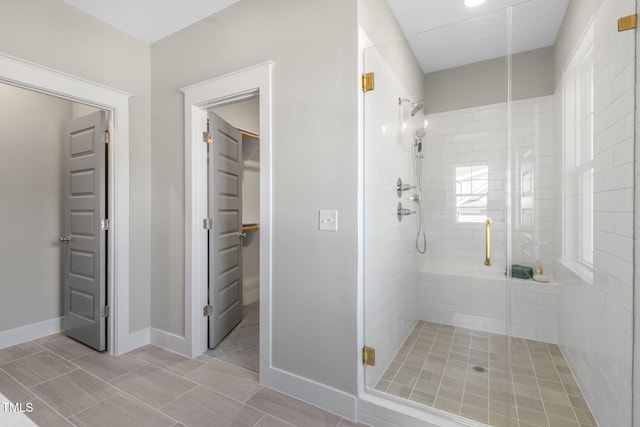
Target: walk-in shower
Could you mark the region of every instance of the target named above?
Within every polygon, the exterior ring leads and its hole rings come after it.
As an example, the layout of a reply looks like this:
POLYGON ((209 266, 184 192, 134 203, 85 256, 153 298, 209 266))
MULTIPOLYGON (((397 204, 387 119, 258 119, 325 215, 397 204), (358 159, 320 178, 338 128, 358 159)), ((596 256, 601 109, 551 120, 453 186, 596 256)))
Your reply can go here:
MULTIPOLYGON (((379 406, 402 407, 433 424, 510 426, 631 426, 633 340, 634 138, 635 36, 612 28, 612 18, 634 13, 634 0, 589 5, 568 0, 519 2, 507 7, 488 2, 466 11, 445 0, 415 4, 412 12, 396 10, 399 2, 390 1, 387 20, 365 30, 376 43, 363 50, 363 72, 375 73, 376 89, 363 93, 364 258, 364 345, 375 354, 375 365, 363 367, 363 395, 379 406), (405 39, 386 40, 388 28, 404 29, 405 39), (410 16, 428 17, 419 26, 410 16), (533 279, 543 269, 546 282, 533 279)), ((363 406, 361 420, 375 424, 376 410, 363 406)))

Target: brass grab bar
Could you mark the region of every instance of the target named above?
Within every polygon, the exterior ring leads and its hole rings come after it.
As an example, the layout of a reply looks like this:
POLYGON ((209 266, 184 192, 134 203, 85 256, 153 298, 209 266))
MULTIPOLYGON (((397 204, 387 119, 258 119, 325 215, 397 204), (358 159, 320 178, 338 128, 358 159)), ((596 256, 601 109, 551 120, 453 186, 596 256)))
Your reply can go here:
POLYGON ((485 260, 484 265, 487 266, 491 266, 492 262, 491 261, 490 238, 491 232, 491 224, 492 222, 490 218, 486 218, 485 223, 485 260))

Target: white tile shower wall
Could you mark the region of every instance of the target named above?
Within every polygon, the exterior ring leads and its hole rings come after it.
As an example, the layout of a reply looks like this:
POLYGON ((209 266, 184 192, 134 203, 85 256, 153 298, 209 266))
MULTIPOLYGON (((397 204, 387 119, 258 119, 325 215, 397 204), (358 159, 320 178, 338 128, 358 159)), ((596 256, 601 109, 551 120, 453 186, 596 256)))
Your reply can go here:
MULTIPOLYGON (((593 280, 585 280, 558 261, 556 278, 559 283, 558 338, 563 352, 600 427, 630 426, 632 409, 633 287, 633 252, 634 127, 635 41, 632 32, 618 33, 615 23, 619 17, 634 13, 635 1, 631 0, 603 1, 593 20, 594 30, 594 156, 594 255, 593 280)), ((559 140, 557 146, 557 170, 561 169, 561 145, 559 140)), ((557 225, 558 235, 562 235, 563 223, 559 214, 557 225)), ((562 109, 557 109, 556 114, 561 121, 562 109)), ((562 194, 559 190, 557 201, 560 207, 562 194)), ((562 87, 558 87, 557 96, 562 96, 562 87)), ((562 258, 562 250, 558 248, 557 257, 562 258)))
POLYGON ((422 113, 410 118, 408 104, 398 105, 398 98, 411 98, 374 46, 365 50, 365 70, 375 72, 376 88, 364 95, 365 120, 364 150, 365 238, 364 246, 365 290, 365 345, 376 348, 376 366, 367 368, 365 381, 367 386, 373 386, 384 371, 416 322, 416 263, 414 241, 416 229, 416 215, 405 216, 400 223, 397 218, 397 206, 400 201, 405 209, 416 210, 415 204, 408 197, 413 193, 406 190, 399 199, 396 190, 396 179, 401 178, 404 183, 415 185, 412 155, 412 134, 417 127, 422 125, 422 113))
MULTIPOLYGON (((418 318, 422 320, 501 334, 506 334, 507 305, 506 292, 506 278, 502 277, 488 278, 429 272, 418 272, 418 318)), ((530 280, 513 279, 509 280, 511 308, 511 336, 553 343, 557 343, 557 304, 558 286, 554 283, 540 283, 530 280)))
MULTIPOLYGON (((429 242, 427 254, 419 257, 419 270, 424 271, 441 272, 462 271, 471 275, 496 277, 504 273, 506 265, 507 153, 507 103, 489 105, 428 115, 428 132, 425 141, 425 166, 423 172, 426 228, 429 242), (485 223, 457 223, 456 212, 456 167, 486 164, 489 168, 487 215, 492 219, 491 236, 492 267, 485 267, 485 223)), ((553 96, 547 96, 516 101, 511 104, 513 169, 513 262, 531 265, 540 260, 548 275, 553 276, 554 223, 553 112, 553 96), (527 188, 522 188, 523 176, 527 177, 527 188)))

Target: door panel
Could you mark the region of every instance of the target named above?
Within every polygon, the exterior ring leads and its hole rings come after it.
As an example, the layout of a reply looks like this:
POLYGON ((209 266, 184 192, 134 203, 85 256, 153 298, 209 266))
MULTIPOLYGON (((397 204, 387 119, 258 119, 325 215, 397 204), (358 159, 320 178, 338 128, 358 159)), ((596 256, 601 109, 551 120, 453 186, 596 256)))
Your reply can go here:
POLYGON ((68 144, 65 156, 67 180, 65 179, 63 244, 65 245, 64 256, 64 326, 65 334, 100 351, 106 350, 106 319, 103 314, 106 303, 106 236, 101 227, 101 220, 106 218, 106 150, 103 138, 105 127, 105 112, 98 112, 70 121, 68 131, 68 144))
POLYGON ((208 154, 209 174, 209 188, 208 192, 209 206, 209 217, 213 219, 213 229, 209 231, 209 303, 214 309, 209 321, 209 348, 215 348, 222 340, 242 319, 242 257, 240 233, 242 232, 241 213, 242 152, 241 133, 212 112, 208 114, 213 141, 209 146, 208 154))

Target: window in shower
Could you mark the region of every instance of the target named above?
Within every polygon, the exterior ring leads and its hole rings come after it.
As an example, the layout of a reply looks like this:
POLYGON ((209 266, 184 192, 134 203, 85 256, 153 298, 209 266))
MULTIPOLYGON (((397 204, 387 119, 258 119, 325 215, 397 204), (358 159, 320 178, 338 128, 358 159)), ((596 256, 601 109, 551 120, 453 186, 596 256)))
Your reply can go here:
POLYGON ((563 198, 564 260, 567 266, 591 282, 593 265, 594 191, 593 183, 594 177, 594 90, 593 44, 592 27, 585 34, 568 66, 563 79, 563 198))
POLYGON ((487 214, 488 184, 488 164, 461 166, 456 167, 456 212, 457 222, 467 223, 484 222, 487 214))

